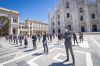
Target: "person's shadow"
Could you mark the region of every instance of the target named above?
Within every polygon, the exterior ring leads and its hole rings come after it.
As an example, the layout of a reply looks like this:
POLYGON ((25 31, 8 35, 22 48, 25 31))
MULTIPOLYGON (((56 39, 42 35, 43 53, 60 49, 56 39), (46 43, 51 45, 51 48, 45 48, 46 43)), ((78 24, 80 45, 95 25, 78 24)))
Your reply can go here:
POLYGON ((42 53, 34 53, 36 54, 32 54, 32 56, 39 56, 44 54, 42 53))
POLYGON ((22 52, 29 52, 33 51, 33 49, 29 49, 24 51, 22 52))
POLYGON ((53 63, 50 65, 48 66, 72 66, 72 63, 66 64, 62 63, 64 62, 60 62, 58 63, 53 63))

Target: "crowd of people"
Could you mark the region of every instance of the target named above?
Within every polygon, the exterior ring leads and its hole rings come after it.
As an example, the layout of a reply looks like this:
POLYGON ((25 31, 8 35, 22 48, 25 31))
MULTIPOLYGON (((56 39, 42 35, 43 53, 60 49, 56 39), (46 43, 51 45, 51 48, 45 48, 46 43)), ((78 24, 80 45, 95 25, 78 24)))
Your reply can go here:
MULTIPOLYGON (((45 32, 44 31, 43 35, 38 34, 34 33, 31 37, 32 42, 33 46, 33 50, 37 50, 37 38, 39 43, 40 41, 41 43, 41 39, 42 37, 42 41, 45 55, 46 53, 47 55, 49 51, 48 48, 48 43, 47 45, 48 41, 52 42, 55 37, 58 37, 58 45, 62 43, 60 42, 64 39, 66 41, 64 41, 66 52, 67 58, 64 62, 70 61, 69 60, 69 51, 70 49, 70 53, 72 57, 73 61, 73 66, 75 65, 74 54, 73 55, 72 44, 72 39, 73 37, 74 46, 76 42, 78 46, 79 41, 78 43, 77 34, 75 32, 71 32, 68 27, 66 28, 65 29, 65 33, 64 34, 60 34, 60 32, 58 35, 52 34, 48 34, 45 32)), ((28 40, 29 36, 27 34, 25 35, 6 35, 5 37, 7 40, 16 44, 19 44, 20 42, 20 46, 22 46, 24 41, 24 45, 25 47, 23 48, 27 48, 28 46, 28 40)), ((79 38, 80 42, 83 42, 83 34, 80 30, 79 34, 79 38)))

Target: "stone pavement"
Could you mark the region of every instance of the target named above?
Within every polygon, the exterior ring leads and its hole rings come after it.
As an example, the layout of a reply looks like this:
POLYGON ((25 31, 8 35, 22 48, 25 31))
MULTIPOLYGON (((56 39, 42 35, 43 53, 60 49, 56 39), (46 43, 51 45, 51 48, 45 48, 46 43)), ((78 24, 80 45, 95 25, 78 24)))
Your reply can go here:
MULTIPOLYGON (((49 52, 49 54, 47 55, 43 54, 43 49, 42 42, 37 42, 38 44, 37 43, 38 47, 38 50, 34 51, 32 49, 31 39, 29 45, 30 46, 26 49, 22 48, 20 49, 19 45, 17 48, 16 47, 12 49, 17 49, 19 52, 17 53, 18 52, 13 52, 18 54, 15 55, 19 55, 14 57, 14 58, 7 60, 4 62, 2 62, 0 66, 72 66, 72 60, 70 55, 70 61, 65 63, 62 62, 66 59, 66 54, 64 45, 63 40, 60 45, 56 44, 59 42, 58 41, 56 37, 54 40, 53 38, 53 42, 49 42, 48 40, 49 52)), ((73 47, 75 58, 75 63, 76 61, 75 65, 78 66, 99 66, 99 63, 97 65, 95 61, 97 59, 99 62, 99 59, 96 58, 93 54, 94 50, 93 52, 92 49, 93 51, 92 46, 93 48, 92 44, 93 42, 87 37, 86 38, 85 36, 84 41, 83 43, 79 43, 79 46, 77 46, 77 44, 74 46, 73 47)), ((14 53, 9 53, 12 54, 14 53)), ((8 53, 7 55, 9 56, 8 53)), ((95 43, 94 45, 96 45, 95 43)))

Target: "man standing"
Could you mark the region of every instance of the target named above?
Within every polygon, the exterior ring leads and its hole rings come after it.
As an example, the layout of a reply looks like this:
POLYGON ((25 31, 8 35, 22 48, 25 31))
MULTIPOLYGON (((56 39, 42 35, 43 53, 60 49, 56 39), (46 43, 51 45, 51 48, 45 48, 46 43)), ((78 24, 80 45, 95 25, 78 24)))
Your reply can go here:
POLYGON ((16 39, 15 37, 16 43, 17 45, 18 43, 18 38, 19 40, 17 33, 16 35, 16 39))
POLYGON ((37 41, 36 34, 33 34, 32 37, 33 46, 33 50, 36 50, 37 49, 36 42, 37 41))
POLYGON ((44 53, 47 54, 48 54, 48 48, 47 41, 46 36, 47 38, 46 32, 45 31, 43 35, 43 39, 42 43, 43 41, 44 53))
POLYGON ((23 36, 21 35, 19 35, 19 41, 21 47, 22 45, 23 36))
POLYGON ((58 44, 61 44, 61 34, 59 32, 58 37, 58 44))
POLYGON ((40 34, 36 35, 38 36, 39 43, 41 39, 41 35, 40 34))
POLYGON ((52 43, 52 34, 50 34, 50 40, 52 43))
POLYGON ((83 42, 83 34, 80 30, 79 35, 80 42, 83 42))
POLYGON ((64 42, 66 51, 67 57, 67 58, 64 62, 70 61, 69 60, 69 50, 72 57, 73 62, 73 66, 75 66, 74 53, 73 55, 72 44, 71 37, 72 39, 72 34, 68 27, 66 27, 65 30, 64 38, 65 40, 65 44, 64 42))
POLYGON ((75 46, 75 42, 76 42, 78 46, 77 36, 75 32, 73 34, 73 38, 74 44, 75 46))

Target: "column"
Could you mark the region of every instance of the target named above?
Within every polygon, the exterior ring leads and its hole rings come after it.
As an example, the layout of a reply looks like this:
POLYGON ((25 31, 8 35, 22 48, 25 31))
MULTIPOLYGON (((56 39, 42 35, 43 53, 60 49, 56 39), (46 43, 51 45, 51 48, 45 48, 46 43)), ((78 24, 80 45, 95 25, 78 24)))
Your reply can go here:
POLYGON ((10 18, 9 29, 9 35, 12 35, 13 33, 13 26, 12 28, 13 18, 11 14, 10 13, 10 18))
POLYGON ((18 25, 17 34, 19 35, 20 34, 19 27, 19 16, 18 19, 18 25))

